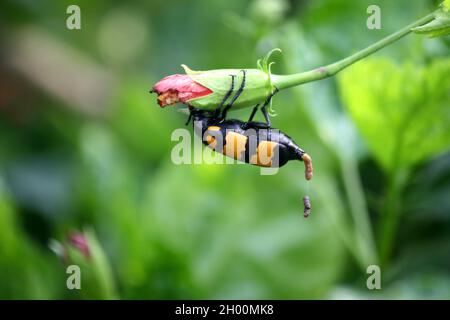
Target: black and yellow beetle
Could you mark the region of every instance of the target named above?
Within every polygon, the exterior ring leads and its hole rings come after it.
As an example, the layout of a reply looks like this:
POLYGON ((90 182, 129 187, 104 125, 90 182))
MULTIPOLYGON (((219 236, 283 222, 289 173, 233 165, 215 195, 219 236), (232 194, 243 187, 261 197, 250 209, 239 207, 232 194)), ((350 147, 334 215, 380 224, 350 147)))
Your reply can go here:
POLYGON ((193 120, 195 133, 201 136, 203 143, 214 150, 239 161, 262 167, 281 167, 291 160, 305 161, 305 178, 309 181, 312 177, 313 172, 311 159, 307 153, 302 149, 286 134, 261 122, 244 122, 240 120, 221 120, 215 117, 213 112, 191 109, 190 112, 193 120))

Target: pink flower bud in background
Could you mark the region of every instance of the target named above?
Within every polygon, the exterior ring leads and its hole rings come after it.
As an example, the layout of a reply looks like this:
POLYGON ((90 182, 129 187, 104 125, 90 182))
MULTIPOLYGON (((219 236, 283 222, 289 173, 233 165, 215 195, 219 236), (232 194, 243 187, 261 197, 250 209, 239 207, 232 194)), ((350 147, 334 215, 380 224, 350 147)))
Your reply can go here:
POLYGON ((87 258, 91 257, 90 256, 90 251, 88 242, 84 234, 79 232, 73 232, 69 234, 68 239, 69 244, 79 251, 80 252, 87 258))

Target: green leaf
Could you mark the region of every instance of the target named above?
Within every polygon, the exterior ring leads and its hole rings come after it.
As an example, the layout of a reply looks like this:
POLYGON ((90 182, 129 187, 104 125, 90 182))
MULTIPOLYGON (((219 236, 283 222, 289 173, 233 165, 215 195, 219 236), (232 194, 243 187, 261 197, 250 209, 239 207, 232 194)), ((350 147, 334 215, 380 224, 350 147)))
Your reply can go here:
POLYGON ((450 2, 447 0, 441 5, 441 9, 435 14, 435 18, 430 22, 422 26, 417 27, 410 29, 414 32, 420 34, 424 34, 430 37, 436 37, 448 35, 450 34, 450 2))
POLYGON ((449 106, 450 96, 450 59, 436 60, 426 67, 409 63, 399 66, 386 59, 372 59, 361 62, 342 74, 339 78, 339 84, 344 104, 363 136, 369 148, 385 170, 390 171, 400 167, 407 168, 417 163, 428 159, 441 152, 450 148, 450 110, 449 106))

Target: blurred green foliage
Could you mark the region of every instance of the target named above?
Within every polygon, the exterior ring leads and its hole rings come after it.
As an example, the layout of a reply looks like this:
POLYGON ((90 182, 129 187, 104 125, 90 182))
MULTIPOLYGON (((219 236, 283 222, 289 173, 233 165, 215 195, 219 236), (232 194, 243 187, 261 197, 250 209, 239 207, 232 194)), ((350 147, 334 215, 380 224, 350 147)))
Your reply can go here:
MULTIPOLYGON (((37 3, 30 1, 3 1, 0 5, 0 205, 0 298, 12 299, 97 298, 149 299, 164 298, 280 298, 450 298, 450 191, 449 38, 431 39, 413 34, 350 68, 337 78, 311 83, 275 96, 273 125, 287 133, 315 159, 315 177, 309 185, 304 181, 302 164, 292 162, 273 176, 261 176, 258 168, 245 165, 174 165, 170 160, 172 130, 182 127, 186 119, 173 108, 160 109, 147 90, 164 75, 181 72, 181 62, 198 69, 254 67, 256 60, 274 47, 283 48, 272 71, 281 74, 302 71, 333 62, 385 36, 433 10, 439 1, 376 0, 382 11, 382 30, 366 29, 368 0, 272 1, 167 1, 157 0, 122 3, 106 1, 44 1, 37 3), (48 247, 50 239, 64 240, 70 230, 80 230, 87 226, 95 230, 97 247, 113 282, 104 290, 86 275, 86 290, 78 292, 67 291, 65 265, 48 247), (23 40, 31 28, 67 49, 51 53, 47 67, 34 69, 33 58, 21 59, 23 40), (382 265, 382 290, 374 292, 366 289, 366 267, 370 264, 382 265), (72 31, 65 29, 66 7, 75 3, 81 7, 83 29, 72 31), (86 80, 75 72, 89 65, 90 74, 106 73, 111 82, 85 88, 86 80), (301 196, 309 193, 314 208, 311 218, 302 219, 301 196), (64 73, 66 66, 53 64, 62 57, 71 63, 70 73, 64 73), (91 109, 81 108, 86 98, 91 109), (108 96, 99 95, 104 84, 108 96), (50 85, 44 81, 55 78, 50 85)), ((232 112, 230 116, 247 119, 249 110, 232 112)), ((33 52, 37 62, 42 48, 35 46, 33 52)))
POLYGON ((343 101, 353 119, 376 159, 387 172, 391 172, 399 167, 410 167, 445 151, 450 140, 450 132, 447 126, 450 120, 450 110, 448 106, 450 99, 450 59, 437 59, 433 61, 426 67, 410 63, 406 65, 398 65, 388 60, 379 60, 371 59, 355 66, 341 77, 340 86, 343 101))

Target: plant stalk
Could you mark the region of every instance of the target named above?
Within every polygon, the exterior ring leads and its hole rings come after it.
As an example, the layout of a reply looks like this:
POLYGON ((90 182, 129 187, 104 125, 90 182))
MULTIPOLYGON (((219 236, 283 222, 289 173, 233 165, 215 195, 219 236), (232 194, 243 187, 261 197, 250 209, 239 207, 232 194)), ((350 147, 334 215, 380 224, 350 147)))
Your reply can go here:
POLYGON ((407 173, 400 170, 397 170, 393 172, 388 184, 386 198, 383 208, 383 217, 380 228, 380 243, 379 247, 380 253, 379 252, 381 268, 387 266, 392 252, 394 239, 395 239, 395 232, 397 229, 399 221, 401 209, 401 195, 406 182, 407 173))
POLYGON ((435 12, 434 12, 412 23, 396 32, 348 57, 331 64, 308 71, 289 75, 278 75, 272 74, 271 77, 272 84, 276 86, 280 90, 310 82, 319 80, 333 76, 342 70, 362 59, 395 42, 410 33, 412 28, 417 27, 432 21, 435 17, 435 12))
POLYGON ((364 193, 359 174, 357 169, 357 165, 354 160, 353 156, 350 158, 344 159, 340 159, 342 175, 345 187, 351 214, 353 218, 356 244, 360 258, 364 265, 362 266, 364 269, 371 264, 377 264, 378 260, 374 236, 364 193))

